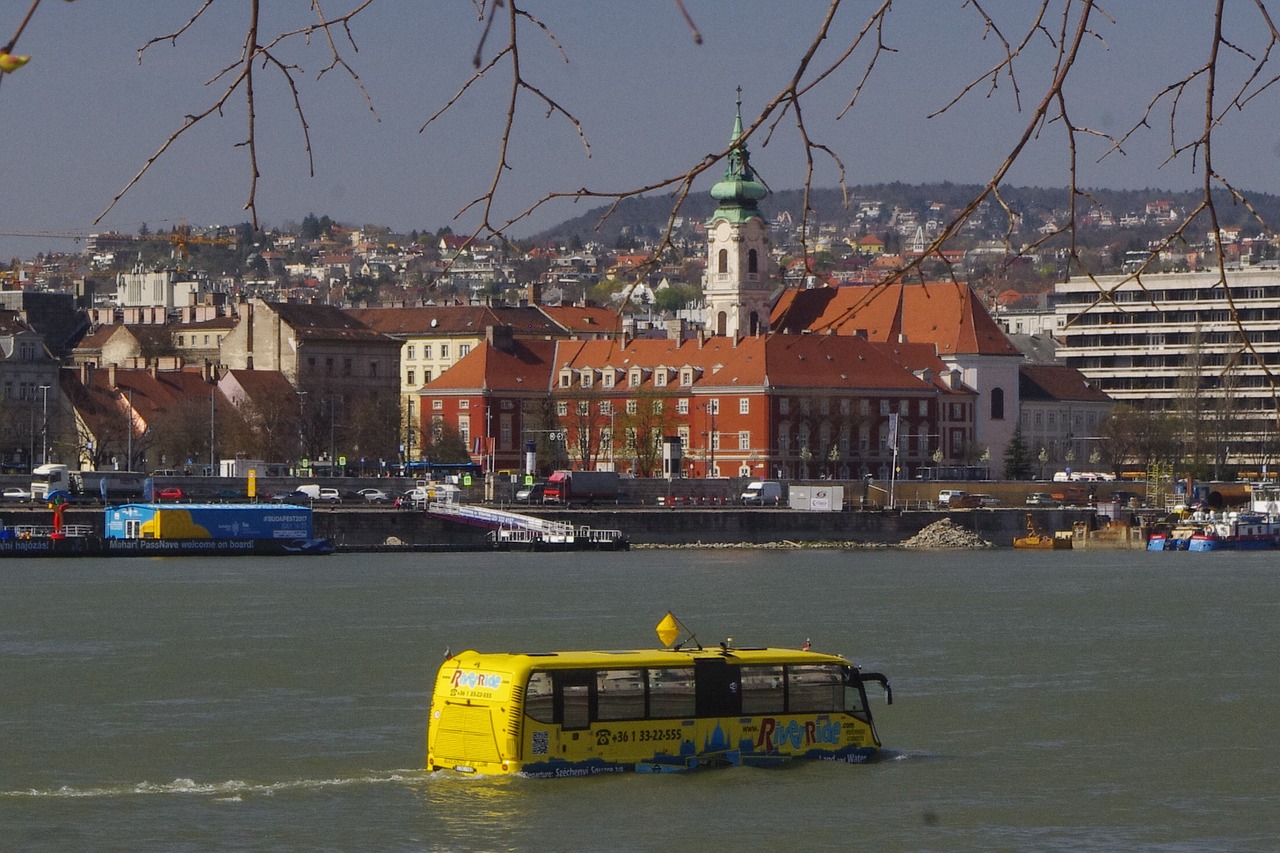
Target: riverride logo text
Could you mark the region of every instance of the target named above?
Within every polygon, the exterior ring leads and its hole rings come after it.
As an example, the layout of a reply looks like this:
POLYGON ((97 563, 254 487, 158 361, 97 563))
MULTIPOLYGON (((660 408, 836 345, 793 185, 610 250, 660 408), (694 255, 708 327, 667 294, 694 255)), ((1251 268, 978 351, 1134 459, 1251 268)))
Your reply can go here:
POLYGON ((781 748, 788 745, 793 749, 821 743, 839 744, 843 725, 824 716, 812 721, 801 723, 793 719, 784 724, 772 717, 766 717, 762 719, 756 746, 758 750, 781 748))
POLYGON ((499 688, 503 682, 502 676, 494 673, 476 672, 466 672, 458 670, 453 673, 451 685, 455 690, 463 689, 493 691, 499 688))

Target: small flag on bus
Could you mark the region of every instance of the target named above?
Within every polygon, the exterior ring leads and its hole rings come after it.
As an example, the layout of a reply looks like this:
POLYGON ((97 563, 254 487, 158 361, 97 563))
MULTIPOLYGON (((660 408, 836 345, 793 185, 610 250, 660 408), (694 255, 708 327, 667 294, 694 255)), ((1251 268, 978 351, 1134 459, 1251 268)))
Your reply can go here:
POLYGON ((671 646, 678 640, 681 632, 680 626, 678 621, 672 612, 668 611, 664 618, 659 622, 656 628, 657 635, 664 646, 671 646))

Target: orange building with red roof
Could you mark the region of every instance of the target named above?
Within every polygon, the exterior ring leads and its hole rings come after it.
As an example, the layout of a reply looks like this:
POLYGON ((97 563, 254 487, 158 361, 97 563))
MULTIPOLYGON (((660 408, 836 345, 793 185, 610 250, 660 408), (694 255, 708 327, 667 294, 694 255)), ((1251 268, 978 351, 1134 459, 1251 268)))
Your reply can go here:
POLYGON ((974 417, 974 443, 962 453, 972 460, 985 456, 995 470, 1002 466, 1004 453, 1019 419, 1019 369, 1025 359, 967 284, 957 282, 919 283, 785 290, 773 308, 771 327, 785 334, 822 334, 853 335, 884 343, 930 344, 949 369, 959 371, 962 384, 978 394, 974 417))
POLYGON ((926 347, 891 347, 854 336, 829 335, 635 340, 488 341, 422 391, 423 430, 455 427, 486 468, 520 470, 526 440, 538 440, 540 466, 616 470, 649 477, 661 471, 661 444, 666 436, 680 437, 686 476, 838 477, 887 476, 894 457, 888 442, 891 420, 898 422, 899 464, 905 473, 928 463, 939 449, 950 459, 972 440, 973 392, 926 347))

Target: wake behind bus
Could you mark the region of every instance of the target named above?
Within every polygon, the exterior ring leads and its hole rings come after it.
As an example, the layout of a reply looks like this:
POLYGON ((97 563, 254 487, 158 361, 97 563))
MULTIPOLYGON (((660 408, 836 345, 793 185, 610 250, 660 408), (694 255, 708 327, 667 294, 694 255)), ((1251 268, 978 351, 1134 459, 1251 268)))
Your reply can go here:
POLYGON ((881 673, 865 672, 846 658, 809 649, 740 648, 727 641, 718 646, 648 650, 492 654, 468 650, 448 658, 437 674, 428 724, 426 769, 483 774, 519 773, 530 777, 551 778, 622 772, 677 772, 718 765, 776 766, 801 758, 860 763, 875 757, 881 748, 868 701, 866 683, 879 683, 892 704, 889 680, 881 673))

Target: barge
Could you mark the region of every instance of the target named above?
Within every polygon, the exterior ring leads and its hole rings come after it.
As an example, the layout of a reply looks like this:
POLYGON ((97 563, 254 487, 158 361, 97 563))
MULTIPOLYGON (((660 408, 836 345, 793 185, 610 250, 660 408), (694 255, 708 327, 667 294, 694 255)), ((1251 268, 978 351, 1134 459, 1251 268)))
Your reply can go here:
POLYGON ((330 540, 314 538, 311 508, 291 505, 235 504, 171 504, 133 503, 105 508, 103 533, 99 535, 86 525, 68 526, 61 523, 65 504, 55 504, 52 526, 21 525, 0 528, 0 556, 25 557, 51 557, 293 555, 333 553, 334 547, 330 540))

